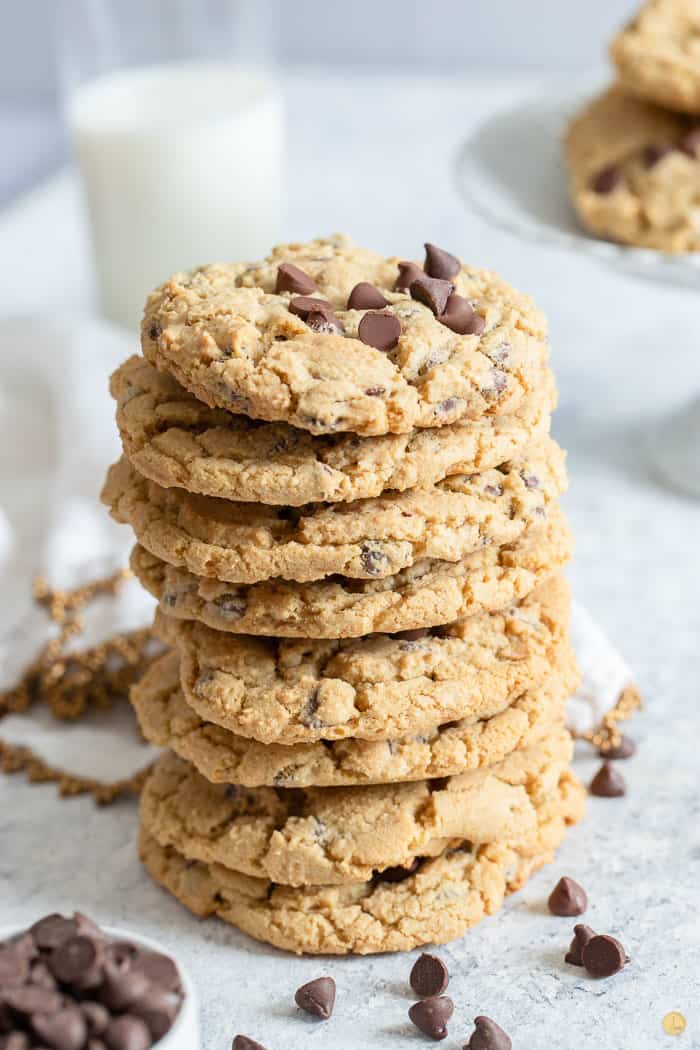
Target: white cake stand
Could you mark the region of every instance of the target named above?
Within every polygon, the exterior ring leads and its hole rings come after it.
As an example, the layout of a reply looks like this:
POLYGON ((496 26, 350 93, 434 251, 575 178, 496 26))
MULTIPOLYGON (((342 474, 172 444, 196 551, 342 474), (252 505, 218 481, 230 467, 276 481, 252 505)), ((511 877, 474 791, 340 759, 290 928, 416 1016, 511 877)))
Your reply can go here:
MULTIPOLYGON (((594 238, 581 229, 567 195, 567 178, 562 155, 562 137, 567 120, 595 90, 554 101, 542 97, 491 117, 474 132, 461 149, 456 163, 456 180, 461 196, 468 207, 482 218, 523 239, 575 250, 647 280, 681 285, 700 293, 700 253, 682 256, 665 254, 656 250, 627 247, 594 238)), ((661 424, 653 434, 648 453, 658 474, 675 487, 700 498, 700 395, 661 424)))

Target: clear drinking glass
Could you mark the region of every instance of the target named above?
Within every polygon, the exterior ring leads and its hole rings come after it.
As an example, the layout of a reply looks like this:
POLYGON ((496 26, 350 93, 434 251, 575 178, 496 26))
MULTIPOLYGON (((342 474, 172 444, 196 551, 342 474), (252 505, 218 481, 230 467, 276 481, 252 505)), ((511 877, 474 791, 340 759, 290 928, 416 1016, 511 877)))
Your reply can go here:
POLYGON ((101 306, 105 316, 131 328, 138 326, 148 291, 171 274, 206 262, 257 258, 282 237, 285 177, 284 109, 274 73, 274 25, 272 0, 63 0, 58 7, 57 46, 66 117, 77 152, 86 197, 101 306))

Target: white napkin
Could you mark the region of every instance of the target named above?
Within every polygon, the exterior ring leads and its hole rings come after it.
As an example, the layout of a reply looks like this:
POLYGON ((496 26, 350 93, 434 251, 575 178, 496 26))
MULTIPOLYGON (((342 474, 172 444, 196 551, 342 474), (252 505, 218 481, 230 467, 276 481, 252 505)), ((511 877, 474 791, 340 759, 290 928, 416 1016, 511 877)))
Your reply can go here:
MULTIPOLYGON (((132 537, 129 529, 115 525, 97 499, 107 466, 118 457, 120 450, 107 383, 110 372, 137 347, 137 339, 102 321, 81 319, 52 322, 20 319, 0 322, 0 586, 4 599, 0 606, 0 686, 12 684, 46 637, 46 617, 32 607, 30 592, 33 574, 45 574, 53 586, 72 587, 106 575, 126 564, 132 537)), ((29 716, 8 716, 0 725, 2 737, 29 745, 52 762, 77 773, 111 779, 128 775, 147 761, 151 750, 140 744, 127 719, 113 715, 95 715, 77 725, 55 725, 48 716, 33 713, 29 716)), ((583 673, 582 686, 567 708, 570 727, 578 733, 594 728, 633 677, 627 665, 588 612, 576 603, 573 614, 573 638, 583 673)), ((125 587, 117 599, 99 601, 88 617, 89 629, 81 640, 86 645, 112 633, 148 623, 154 603, 134 581, 125 587)))

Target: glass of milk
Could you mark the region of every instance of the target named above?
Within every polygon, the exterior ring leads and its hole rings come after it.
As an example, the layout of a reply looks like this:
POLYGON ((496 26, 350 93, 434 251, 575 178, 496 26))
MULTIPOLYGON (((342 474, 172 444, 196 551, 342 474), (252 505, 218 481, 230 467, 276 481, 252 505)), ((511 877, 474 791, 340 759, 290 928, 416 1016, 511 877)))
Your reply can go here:
POLYGON ((148 292, 172 273, 211 261, 257 259, 283 237, 284 196, 286 181, 284 116, 281 95, 271 68, 274 37, 272 0, 61 0, 58 45, 66 115, 76 149, 85 190, 102 313, 130 329, 137 329, 148 292))

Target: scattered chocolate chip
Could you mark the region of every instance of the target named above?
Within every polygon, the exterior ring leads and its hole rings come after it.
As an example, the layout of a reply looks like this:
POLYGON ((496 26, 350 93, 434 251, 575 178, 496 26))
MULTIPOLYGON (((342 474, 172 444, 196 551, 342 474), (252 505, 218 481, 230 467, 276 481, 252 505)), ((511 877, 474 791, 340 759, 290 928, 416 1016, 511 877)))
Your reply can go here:
POLYGON ((591 187, 594 192, 602 195, 606 195, 613 191, 622 183, 623 179, 622 169, 615 165, 610 165, 605 167, 596 174, 591 183, 591 187))
POLYGON ((619 741, 616 745, 607 748, 601 747, 598 754, 604 759, 619 760, 627 759, 635 754, 637 749, 634 741, 629 737, 625 735, 621 735, 619 741))
POLYGON ((623 796, 626 792, 626 784, 624 779, 613 764, 605 760, 591 782, 589 788, 590 793, 596 796, 609 798, 623 796))
POLYGON ((394 290, 399 291, 407 291, 414 280, 426 275, 421 267, 414 263, 409 261, 401 261, 398 265, 399 273, 394 286, 394 290))
POLYGON ((395 866, 386 868, 379 872, 377 876, 379 881, 385 882, 393 884, 402 882, 416 873, 419 867, 421 862, 420 858, 415 858, 409 867, 395 866))
POLYGON ((614 937, 607 935, 594 935, 586 941, 581 953, 582 963, 588 973, 595 977, 601 978, 608 977, 618 972, 629 960, 621 943, 614 937))
POLYGON ((474 1018, 475 1029, 463 1050, 512 1050, 512 1041, 505 1031, 493 1020, 482 1015, 474 1018))
POLYGON ((368 282, 359 282, 352 290, 347 302, 347 310, 380 310, 389 304, 380 291, 373 285, 368 282))
POLYGON ((160 325, 154 322, 149 329, 149 336, 151 340, 155 341, 159 338, 162 333, 162 329, 160 325))
POLYGON ((449 981, 449 975, 447 967, 439 957, 424 952, 415 963, 411 971, 409 979, 411 987, 416 995, 421 998, 427 998, 441 995, 447 988, 449 981))
POLYGON ((412 1005, 408 1012, 411 1021, 424 1034, 436 1041, 447 1037, 447 1024, 453 1014, 454 1008, 452 1000, 446 996, 435 996, 418 1002, 412 1005))
POLYGON ((678 148, 689 157, 694 158, 700 156, 700 125, 687 132, 681 139, 678 144, 678 148))
POLYGON ((444 280, 448 280, 456 275, 461 270, 461 264, 459 259, 442 249, 432 244, 427 243, 424 245, 426 253, 424 265, 424 270, 430 277, 444 280))
POLYGON ((232 1050, 267 1050, 260 1043, 244 1035, 235 1035, 232 1046, 232 1050))
POLYGON ((214 604, 217 608, 227 619, 234 620, 243 617, 246 611, 247 603, 245 598, 233 592, 225 592, 214 599, 214 604))
POLYGON ((578 966, 583 966, 582 955, 583 949, 590 939, 596 936, 595 932, 589 927, 583 924, 577 924, 574 928, 574 935, 569 947, 569 949, 565 956, 565 962, 578 966))
POLYGON ((82 1050, 88 1034, 86 1021, 78 1008, 74 1005, 50 1014, 32 1015, 31 1024, 33 1030, 41 1039, 46 1041, 54 1050, 82 1050))
POLYGON ((316 291, 318 286, 314 280, 300 268, 291 263, 283 263, 278 267, 275 291, 277 293, 288 292, 304 296, 316 291))
POLYGON ((49 950, 59 947, 63 942, 78 933, 77 922, 73 919, 67 919, 58 914, 51 914, 38 921, 30 928, 30 932, 38 949, 49 950))
POLYGON ((548 906, 551 913, 558 916, 576 916, 584 913, 587 907, 587 896, 583 888, 574 880, 569 877, 561 877, 548 898, 548 906))
POLYGON ((438 317, 444 313, 449 298, 453 289, 452 282, 433 278, 424 275, 415 279, 410 286, 411 297, 429 307, 432 311, 438 317))
POLYGON ((365 394, 368 396, 380 396, 386 392, 384 387, 377 386, 365 389, 365 394))
POLYGON ((397 345, 402 331, 400 321, 395 314, 368 312, 363 316, 358 328, 359 339, 365 344, 384 352, 391 350, 397 345))
POLYGON ((334 1008, 336 993, 335 981, 330 977, 324 976, 307 983, 298 988, 295 994, 295 1003, 306 1012, 324 1020, 330 1018, 334 1008))
POLYGON ((146 1024, 140 1019, 126 1013, 111 1021, 104 1035, 104 1041, 110 1050, 149 1050, 152 1044, 151 1036, 146 1024))
POLYGON ((475 313, 471 305, 467 299, 453 292, 447 300, 446 306, 443 312, 438 316, 438 320, 456 333, 461 335, 470 334, 480 335, 486 324, 481 316, 475 313))
POLYGON ((674 152, 674 147, 666 143, 660 143, 656 144, 651 144, 645 147, 642 152, 642 159, 644 164, 647 169, 651 169, 670 153, 674 152))

